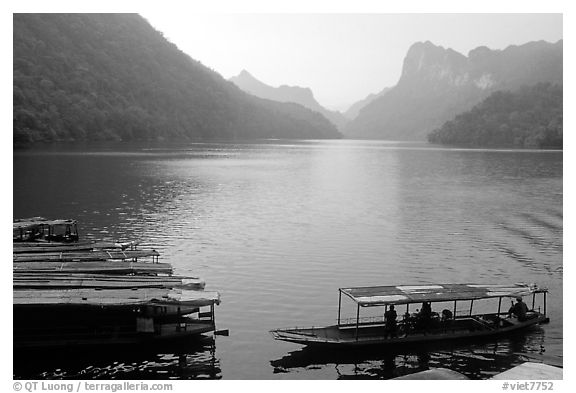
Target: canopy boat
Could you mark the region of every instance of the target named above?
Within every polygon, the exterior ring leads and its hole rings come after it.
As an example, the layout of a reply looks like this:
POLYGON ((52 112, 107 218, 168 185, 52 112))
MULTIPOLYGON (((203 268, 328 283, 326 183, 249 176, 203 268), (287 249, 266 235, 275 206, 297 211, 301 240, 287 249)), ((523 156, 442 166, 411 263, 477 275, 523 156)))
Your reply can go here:
POLYGON ((138 243, 133 241, 123 242, 109 242, 79 241, 78 225, 76 220, 68 219, 55 219, 51 220, 43 217, 29 217, 31 218, 17 219, 13 220, 13 253, 74 252, 100 250, 136 250, 138 243))
POLYGON ((215 306, 221 302, 218 292, 195 291, 180 289, 139 287, 126 289, 78 288, 60 290, 44 289, 15 289, 13 301, 14 331, 14 348, 35 348, 114 345, 121 344, 142 344, 168 340, 181 340, 215 330, 215 306))
POLYGON ((132 275, 103 274, 87 273, 70 273, 50 272, 43 274, 39 273, 13 272, 13 288, 34 290, 43 289, 58 289, 62 290, 71 288, 124 289, 153 288, 175 288, 197 290, 202 290, 205 286, 205 281, 197 277, 165 275, 136 274, 132 275))
MULTIPOLYGON (((546 312, 546 303, 547 289, 525 284, 502 285, 470 284, 432 284, 427 285, 377 286, 370 287, 340 288, 337 325, 323 327, 293 328, 277 329, 270 331, 274 339, 312 346, 353 347, 372 345, 387 345, 416 344, 454 339, 478 338, 499 335, 517 331, 539 324, 549 322, 546 312), (503 309, 502 300, 506 298, 522 298, 531 296, 531 308, 527 304, 520 318, 512 314, 508 308, 503 309), (343 294, 355 303, 356 313, 355 318, 345 320, 341 318, 343 294), (383 315, 389 316, 387 311, 397 306, 406 306, 404 316, 399 318, 397 323, 387 321, 383 315), (368 317, 361 317, 361 309, 376 311, 379 314, 368 317), (421 304, 423 311, 410 314, 410 305, 421 304), (443 309, 441 313, 431 311, 434 305, 440 311, 439 304, 443 309), (474 312, 474 306, 482 311, 474 312), (493 307, 491 311, 486 310, 493 307)), ((398 309, 398 317, 402 313, 398 309)))
POLYGON ((69 243, 61 242, 48 242, 39 240, 37 241, 13 241, 13 254, 32 253, 71 252, 117 250, 136 250, 137 248, 138 242, 134 241, 124 242, 86 241, 69 243))
POLYGON ((13 220, 13 242, 53 242, 66 243, 77 242, 79 238, 78 234, 77 221, 68 219, 48 220, 42 217, 34 217, 30 218, 13 220))
POLYGON ((23 262, 13 263, 13 272, 24 273, 89 273, 112 274, 172 274, 173 270, 172 265, 165 263, 153 263, 125 261, 82 261, 60 262, 32 261, 34 262, 23 262))
POLYGON ((135 250, 131 251, 113 250, 99 250, 97 251, 67 252, 47 252, 17 253, 13 253, 13 262, 36 262, 40 261, 53 262, 91 261, 104 261, 108 260, 129 261, 138 262, 138 258, 147 258, 151 257, 151 262, 157 263, 160 255, 156 250, 135 250))

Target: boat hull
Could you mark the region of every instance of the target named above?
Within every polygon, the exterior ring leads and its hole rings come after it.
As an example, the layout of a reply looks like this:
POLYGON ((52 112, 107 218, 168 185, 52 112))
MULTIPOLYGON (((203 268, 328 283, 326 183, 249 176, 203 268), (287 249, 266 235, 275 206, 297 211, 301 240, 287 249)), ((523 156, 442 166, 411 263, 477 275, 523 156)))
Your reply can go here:
POLYGON ((422 331, 400 334, 396 337, 385 337, 383 325, 368 325, 360 326, 357 334, 354 326, 340 326, 336 325, 318 328, 307 328, 277 329, 270 332, 274 339, 309 346, 343 348, 374 346, 396 346, 413 345, 453 340, 477 339, 505 335, 532 327, 536 325, 549 322, 549 320, 545 315, 537 314, 528 320, 521 322, 515 319, 505 318, 493 326, 487 326, 472 318, 464 318, 459 320, 460 326, 454 329, 450 328, 442 329, 426 332, 422 331))
POLYGON ((198 308, 184 310, 180 309, 178 314, 159 313, 146 306, 137 308, 64 308, 37 308, 33 310, 26 308, 14 308, 14 328, 13 343, 15 349, 115 345, 141 344, 186 339, 216 330, 212 316, 204 317, 200 314, 198 308), (195 312, 193 317, 180 314, 183 312, 195 312))

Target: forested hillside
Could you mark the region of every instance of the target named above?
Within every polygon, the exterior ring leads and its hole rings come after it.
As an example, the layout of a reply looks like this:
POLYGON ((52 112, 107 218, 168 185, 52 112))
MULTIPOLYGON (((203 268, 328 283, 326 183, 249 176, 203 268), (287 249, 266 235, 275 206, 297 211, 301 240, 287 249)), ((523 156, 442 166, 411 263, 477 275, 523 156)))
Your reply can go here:
POLYGON ((428 140, 433 143, 487 147, 497 146, 549 148, 562 148, 563 140, 563 90, 562 86, 544 83, 528 87, 524 87, 514 92, 506 91, 498 91, 493 93, 470 111, 457 116, 454 120, 446 122, 443 126, 429 134, 428 140))
POLYGON ((321 115, 301 107, 264 100, 248 95, 213 71, 191 58, 169 42, 142 17, 132 14, 14 14, 13 111, 13 136, 15 145, 41 141, 132 140, 273 138, 332 138, 340 136, 333 125, 321 115))

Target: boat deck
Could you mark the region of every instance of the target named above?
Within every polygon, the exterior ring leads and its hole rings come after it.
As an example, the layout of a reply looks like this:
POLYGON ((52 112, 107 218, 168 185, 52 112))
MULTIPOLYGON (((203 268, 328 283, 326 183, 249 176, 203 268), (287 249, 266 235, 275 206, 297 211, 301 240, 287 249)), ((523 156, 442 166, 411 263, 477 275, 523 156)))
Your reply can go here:
POLYGON ((60 262, 83 261, 130 260, 135 262, 140 258, 152 257, 152 262, 157 262, 158 258, 160 254, 154 250, 95 250, 91 251, 51 252, 37 252, 13 254, 13 263, 42 261, 49 262, 60 262))
POLYGON ((69 262, 37 262, 23 262, 13 263, 13 272, 36 273, 95 273, 118 274, 172 274, 173 270, 171 265, 166 263, 151 263, 139 262, 117 261, 85 261, 81 262, 77 261, 69 262))
POLYGON ((25 273, 13 272, 13 289, 44 289, 87 288, 98 288, 102 289, 109 288, 128 288, 132 289, 139 288, 171 288, 194 289, 202 289, 206 286, 204 281, 196 277, 145 275, 127 275, 99 274, 77 273, 51 273, 45 274, 25 273))

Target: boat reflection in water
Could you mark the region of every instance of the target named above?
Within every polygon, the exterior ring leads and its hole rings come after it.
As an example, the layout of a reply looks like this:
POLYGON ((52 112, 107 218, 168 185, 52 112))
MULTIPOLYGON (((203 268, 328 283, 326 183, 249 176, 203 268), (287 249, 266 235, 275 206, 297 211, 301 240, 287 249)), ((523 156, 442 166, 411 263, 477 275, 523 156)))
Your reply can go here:
MULTIPOLYGON (((535 326, 529 330, 516 335, 498 339, 494 338, 486 338, 473 343, 465 342, 428 343, 402 348, 365 347, 345 350, 313 347, 309 346, 289 353, 283 357, 270 362, 274 373, 296 373, 304 370, 333 368, 338 379, 390 379, 438 367, 448 368, 461 373, 474 380, 486 379, 527 361, 537 361, 550 363, 553 359, 549 359, 543 352, 544 330, 539 326, 535 326)), ((561 365, 561 359, 555 359, 555 365, 561 365)))
POLYGON ((215 354, 215 337, 204 336, 199 338, 178 341, 173 343, 136 348, 132 345, 129 350, 125 350, 121 347, 102 349, 93 348, 58 350, 40 350, 15 351, 13 374, 14 379, 125 379, 129 380, 160 379, 221 379, 220 363, 215 354))

